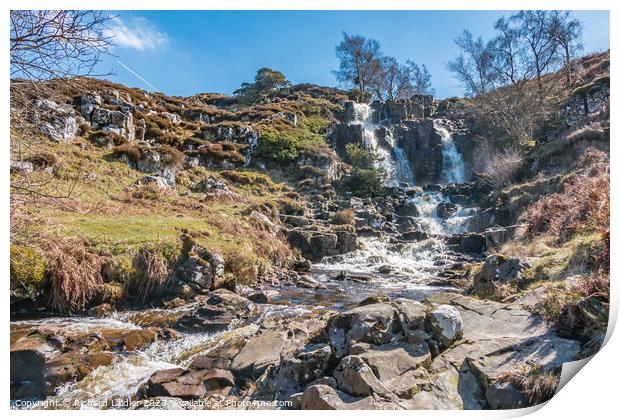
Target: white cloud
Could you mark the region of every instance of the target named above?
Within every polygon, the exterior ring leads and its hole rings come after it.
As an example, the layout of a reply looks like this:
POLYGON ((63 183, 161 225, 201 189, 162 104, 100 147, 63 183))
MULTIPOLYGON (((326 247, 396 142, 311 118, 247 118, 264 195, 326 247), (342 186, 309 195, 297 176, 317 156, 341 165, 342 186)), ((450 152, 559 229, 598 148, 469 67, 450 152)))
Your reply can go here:
POLYGON ((106 31, 106 35, 114 38, 113 43, 118 46, 136 49, 140 51, 155 50, 165 45, 169 40, 168 35, 164 32, 160 32, 155 29, 146 18, 140 17, 132 17, 127 25, 120 17, 114 17, 111 24, 106 31))

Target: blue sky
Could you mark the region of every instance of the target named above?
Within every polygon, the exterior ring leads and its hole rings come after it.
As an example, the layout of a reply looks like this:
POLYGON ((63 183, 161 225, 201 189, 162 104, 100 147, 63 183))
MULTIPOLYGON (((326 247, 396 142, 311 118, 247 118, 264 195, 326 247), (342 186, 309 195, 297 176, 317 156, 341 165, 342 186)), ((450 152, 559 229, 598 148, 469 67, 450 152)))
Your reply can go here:
MULTIPOLYGON (((170 95, 190 95, 202 92, 219 92, 230 94, 243 82, 252 80, 257 69, 261 67, 270 67, 281 71, 294 83, 306 82, 329 86, 338 85, 331 72, 339 66, 333 48, 341 40, 343 31, 376 39, 381 44, 383 52, 403 61, 411 59, 420 64, 426 64, 433 77, 433 83, 438 97, 461 96, 462 90, 445 68, 445 63, 458 52, 452 41, 465 28, 488 39, 492 34, 494 21, 509 11, 149 11, 122 11, 113 13, 118 16, 111 26, 111 31, 116 36, 115 57, 108 57, 100 65, 99 72, 114 70, 115 74, 105 77, 113 81, 149 90, 158 90, 170 95)), ((609 13, 605 11, 577 11, 574 15, 583 21, 585 53, 609 49, 609 13)))

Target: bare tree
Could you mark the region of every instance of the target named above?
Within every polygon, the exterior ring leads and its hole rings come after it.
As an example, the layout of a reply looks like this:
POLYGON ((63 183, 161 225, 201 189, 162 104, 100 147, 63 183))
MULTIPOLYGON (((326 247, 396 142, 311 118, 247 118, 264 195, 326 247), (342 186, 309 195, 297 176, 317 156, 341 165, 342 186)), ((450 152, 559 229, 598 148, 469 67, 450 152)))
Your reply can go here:
POLYGON ((432 88, 431 75, 425 65, 419 66, 414 62, 409 59, 406 64, 410 74, 411 83, 412 87, 412 94, 431 95, 435 95, 435 90, 432 88))
POLYGON ((510 20, 515 23, 521 36, 529 50, 528 58, 529 64, 534 71, 539 87, 542 88, 541 78, 544 74, 554 69, 554 65, 558 62, 558 44, 552 35, 552 16, 550 11, 540 10, 527 10, 511 15, 510 20))
POLYGON ((371 83, 371 89, 373 93, 378 99, 385 100, 389 100, 402 99, 411 96, 412 90, 411 79, 409 69, 405 66, 401 64, 393 57, 383 56, 380 61, 380 71, 371 83))
POLYGON ((481 37, 475 38, 469 31, 464 30, 461 36, 453 41, 460 48, 461 52, 459 56, 448 62, 447 67, 462 84, 464 87, 467 95, 471 97, 488 92, 493 86, 495 82, 496 76, 493 65, 494 56, 490 43, 484 42, 481 37))
POLYGON ((565 68, 567 85, 572 85, 572 76, 571 61, 579 50, 583 49, 582 39, 583 27, 580 21, 572 17, 572 13, 568 11, 552 11, 550 21, 550 35, 554 41, 558 44, 561 52, 565 68))
POLYGON ((498 35, 491 40, 490 45, 494 59, 493 63, 499 83, 504 84, 509 83, 515 85, 531 77, 532 74, 528 65, 527 53, 521 32, 510 24, 510 20, 502 17, 495 23, 494 28, 498 31, 498 35))
MULTIPOLYGON (((111 17, 106 12, 86 10, 11 10, 10 15, 10 55, 11 87, 10 91, 11 141, 11 159, 20 162, 36 157, 40 150, 39 131, 33 121, 33 116, 39 111, 34 105, 37 99, 53 97, 56 92, 49 85, 53 78, 56 88, 62 84, 74 83, 77 76, 92 76, 96 67, 104 54, 109 54, 112 39, 105 34, 106 24, 111 17)), ((55 183, 56 170, 51 174, 38 174, 18 169, 23 163, 17 163, 15 173, 11 178, 11 202, 15 204, 26 202, 43 202, 60 205, 62 201, 72 195, 74 186, 68 186, 62 189, 55 183)))
POLYGON ((10 14, 10 49, 11 77, 17 77, 29 80, 36 80, 71 77, 81 75, 92 75, 95 65, 100 62, 101 55, 109 53, 111 38, 105 35, 106 22, 111 18, 104 12, 88 10, 12 10, 10 14))
POLYGON ((380 44, 375 40, 365 38, 361 36, 350 36, 343 32, 344 38, 342 42, 336 46, 336 54, 340 62, 339 69, 333 72, 336 77, 340 82, 358 86, 361 92, 366 92, 381 71, 380 58, 381 60, 380 44))

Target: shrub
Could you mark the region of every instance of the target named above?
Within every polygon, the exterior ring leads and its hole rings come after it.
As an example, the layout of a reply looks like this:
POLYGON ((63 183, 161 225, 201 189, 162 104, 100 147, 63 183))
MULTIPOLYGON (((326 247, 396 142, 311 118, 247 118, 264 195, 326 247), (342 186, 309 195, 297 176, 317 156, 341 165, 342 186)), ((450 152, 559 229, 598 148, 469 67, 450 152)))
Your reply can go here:
POLYGON ((520 149, 516 146, 509 146, 502 149, 494 145, 489 140, 482 140, 477 144, 473 160, 473 167, 475 172, 486 175, 492 186, 499 189, 505 186, 515 183, 523 164, 523 158, 520 149))
POLYGON ((131 277, 131 281, 125 284, 127 294, 133 298, 136 303, 143 305, 147 303, 152 299, 160 294, 165 288, 169 278, 170 270, 166 260, 157 248, 147 246, 140 250, 133 259, 133 264, 135 271, 135 275, 131 277))
POLYGON ((336 212, 332 217, 332 223, 339 225, 353 225, 355 222, 355 212, 351 209, 347 209, 336 212))
POLYGON ((27 161, 31 162, 35 167, 52 167, 56 165, 58 161, 57 157, 53 153, 47 152, 40 152, 28 158, 27 161))
POLYGON ((265 186, 269 186, 273 185, 271 178, 267 175, 257 172, 247 171, 229 170, 225 170, 220 172, 223 177, 237 184, 246 185, 251 185, 256 184, 265 186))
POLYGON ((225 271, 231 274, 237 284, 250 285, 256 282, 259 272, 257 258, 254 256, 249 256, 239 252, 233 251, 225 257, 225 271))
POLYGON ((382 175, 380 171, 374 167, 375 157, 373 152, 364 148, 358 144, 350 143, 345 146, 346 154, 346 161, 352 165, 351 177, 348 182, 348 186, 355 195, 366 197, 376 195, 382 190, 382 183, 381 179, 382 175))

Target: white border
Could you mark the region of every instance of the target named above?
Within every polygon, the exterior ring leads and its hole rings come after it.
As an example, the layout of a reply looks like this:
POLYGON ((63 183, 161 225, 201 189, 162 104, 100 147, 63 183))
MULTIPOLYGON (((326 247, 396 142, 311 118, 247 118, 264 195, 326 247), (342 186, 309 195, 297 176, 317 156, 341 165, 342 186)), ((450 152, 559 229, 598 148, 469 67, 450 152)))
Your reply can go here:
MULTIPOLYGON (((9 116, 8 102, 9 80, 8 13, 10 9, 108 9, 124 10, 155 9, 168 10, 195 10, 200 9, 223 10, 344 10, 348 9, 359 10, 508 10, 529 9, 600 10, 611 10, 611 48, 614 52, 620 26, 619 14, 620 2, 593 0, 582 2, 571 0, 524 0, 520 1, 508 0, 501 1, 469 0, 414 1, 394 0, 302 0, 292 1, 272 0, 252 1, 248 0, 208 1, 167 0, 135 1, 68 0, 56 1, 9 0, 3 3, 2 29, 0 40, 4 59, 2 63, 5 98, 2 104, 2 115, 3 151, 0 163, 4 171, 0 179, 0 190, 4 223, 0 226, 3 242, 0 247, 4 288, 8 287, 9 271, 9 202, 9 155, 8 150, 9 116)), ((402 418, 443 419, 457 418, 463 419, 510 418, 534 412, 530 418, 539 419, 553 417, 565 419, 606 419, 612 417, 618 397, 618 385, 620 345, 618 338, 608 335, 609 342, 587 365, 576 377, 572 380, 542 409, 526 409, 506 412, 488 411, 427 411, 405 412, 337 412, 338 417, 373 418, 385 415, 402 418)), ((188 416, 214 416, 218 418, 232 418, 245 417, 266 419, 290 417, 315 419, 325 414, 307 411, 301 412, 255 411, 251 413, 222 411, 216 412, 182 412, 188 416)), ((619 212, 616 200, 612 205, 612 301, 610 317, 610 324, 615 325, 617 318, 618 302, 616 286, 618 269, 615 259, 618 255, 618 241, 615 235, 619 212)), ((2 326, 4 332, 1 337, 5 351, 2 355, 3 373, 8 372, 9 326, 9 298, 6 289, 2 326)), ((117 412, 94 411, 87 414, 96 418, 131 415, 137 417, 161 418, 171 415, 164 412, 117 412)), ((31 412, 11 411, 10 415, 15 418, 41 416, 54 418, 83 416, 81 412, 31 412)), ((612 135, 611 144, 612 177, 611 196, 618 198, 616 170, 617 163, 615 142, 618 136, 612 135)), ((616 107, 618 94, 617 83, 611 83, 612 96, 612 123, 614 135, 617 119, 616 107)), ((3 391, 5 408, 9 412, 9 381, 6 373, 0 385, 3 391)), ((619 65, 616 55, 612 52, 612 69, 616 69, 619 65)))

